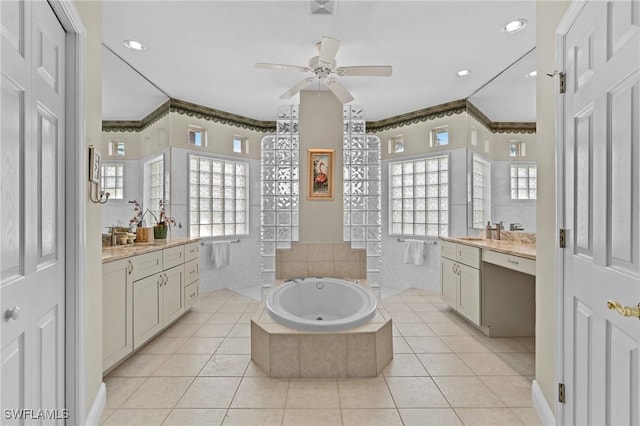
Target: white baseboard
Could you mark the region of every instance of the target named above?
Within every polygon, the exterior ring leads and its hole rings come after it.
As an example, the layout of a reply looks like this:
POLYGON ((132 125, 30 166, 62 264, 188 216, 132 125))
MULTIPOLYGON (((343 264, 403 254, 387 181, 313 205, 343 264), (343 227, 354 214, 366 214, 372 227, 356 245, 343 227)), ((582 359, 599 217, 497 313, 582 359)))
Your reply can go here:
POLYGON ((551 408, 548 404, 541 389, 536 380, 532 381, 532 400, 533 406, 539 418, 542 425, 547 426, 555 426, 556 423, 554 414, 551 408))
POLYGON ((86 423, 84 423, 88 426, 99 426, 101 417, 106 404, 106 386, 104 382, 100 384, 100 385, 96 396, 94 400, 90 410, 87 416, 86 423))

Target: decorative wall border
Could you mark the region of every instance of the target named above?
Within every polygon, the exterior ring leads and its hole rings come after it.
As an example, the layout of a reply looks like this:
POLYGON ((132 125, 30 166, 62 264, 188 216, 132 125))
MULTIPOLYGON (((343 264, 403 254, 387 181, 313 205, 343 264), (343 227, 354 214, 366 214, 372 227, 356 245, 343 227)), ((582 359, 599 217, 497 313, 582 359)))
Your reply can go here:
POLYGON ((169 100, 141 120, 137 121, 134 120, 130 121, 120 120, 122 121, 102 121, 102 130, 105 132, 140 132, 163 117, 171 112, 175 112, 179 114, 241 128, 266 133, 272 133, 276 131, 276 126, 275 121, 262 121, 223 111, 172 98, 169 100))
POLYGON ((379 132, 422 122, 456 114, 460 114, 466 111, 466 100, 462 99, 426 108, 377 121, 370 121, 366 123, 367 133, 379 133, 379 132))
POLYGON ((141 120, 137 121, 133 120, 128 121, 124 120, 102 121, 102 132, 139 132, 143 130, 156 122, 169 113, 171 100, 168 100, 153 111, 141 120))
MULTIPOLYGON (((163 117, 171 111, 176 113, 254 131, 266 133, 276 133, 276 121, 262 121, 176 99, 171 98, 140 121, 102 121, 102 128, 104 132, 140 132, 163 117)), ((462 99, 376 121, 368 121, 366 125, 368 134, 373 134, 413 124, 466 112, 493 133, 511 133, 532 134, 536 133, 536 122, 493 122, 481 111, 467 99, 462 99)))

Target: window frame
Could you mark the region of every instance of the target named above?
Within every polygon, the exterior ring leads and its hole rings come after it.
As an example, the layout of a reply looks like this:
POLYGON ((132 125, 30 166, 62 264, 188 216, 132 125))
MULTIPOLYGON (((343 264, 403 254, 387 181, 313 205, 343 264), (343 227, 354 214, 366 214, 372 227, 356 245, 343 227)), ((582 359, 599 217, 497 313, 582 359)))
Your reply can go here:
MULTIPOLYGON (((246 236, 250 234, 250 162, 214 155, 203 155, 199 153, 191 153, 187 155, 187 168, 188 172, 187 185, 187 193, 188 233, 189 237, 210 238, 217 238, 246 236), (212 163, 217 161, 223 163, 222 178, 220 190, 222 194, 222 205, 221 210, 214 210, 222 212, 222 222, 214 224, 212 216, 211 221, 211 235, 202 235, 202 228, 199 228, 197 236, 192 233, 193 226, 201 226, 207 224, 197 223, 193 223, 192 216, 195 213, 200 214, 203 210, 192 208, 192 198, 196 198, 199 205, 201 198, 208 198, 206 197, 201 197, 199 189, 201 184, 197 182, 198 192, 197 198, 192 196, 192 190, 191 173, 195 171, 191 167, 191 163, 193 159, 209 161, 212 163), (231 223, 226 221, 225 216, 226 211, 225 206, 227 199, 225 195, 227 185, 225 183, 225 171, 227 164, 233 164, 234 168, 239 164, 243 165, 245 169, 244 180, 244 207, 243 211, 244 215, 244 233, 226 233, 226 225, 231 223), (213 225, 221 225, 224 232, 220 235, 214 235, 213 229, 213 225)), ((234 186, 233 184, 234 196, 233 200, 234 204, 238 200, 235 196, 238 187, 236 178, 238 175, 234 172, 234 186)), ((212 194, 209 213, 213 216, 213 202, 214 198, 212 194)), ((238 212, 237 205, 232 210, 235 218, 238 212)), ((209 171, 209 174, 212 178, 214 171, 209 171)), ((211 179, 210 187, 213 188, 214 185, 211 179)), ((198 167, 197 174, 202 173, 198 167)), ((234 227, 240 222, 234 222, 234 227)))
MULTIPOLYGON (((159 219, 159 200, 165 200, 166 191, 165 178, 165 154, 161 153, 145 160, 143 170, 144 174, 143 179, 143 201, 144 199, 143 207, 152 212, 159 219), (153 188, 160 186, 158 185, 152 185, 151 181, 153 176, 152 169, 154 164, 160 162, 162 165, 161 181, 162 183, 161 198, 153 196, 153 188)), ((145 219, 146 221, 153 220, 153 217, 145 219)))
POLYGON ((207 132, 205 128, 198 126, 189 124, 187 131, 187 145, 191 147, 198 148, 205 148, 208 144, 207 132), (195 143, 197 137, 193 136, 193 144, 191 141, 191 134, 195 135, 200 134, 201 140, 201 144, 199 145, 195 143))
MULTIPOLYGON (((449 236, 451 223, 451 206, 450 202, 451 172, 451 163, 450 152, 423 156, 415 157, 394 161, 389 161, 388 166, 388 235, 400 237, 420 237, 434 239, 449 236), (425 207, 423 211, 425 216, 424 220, 425 234, 415 233, 415 226, 417 222, 418 226, 424 222, 416 221, 416 209, 412 209, 413 214, 412 223, 414 229, 412 233, 405 233, 405 226, 410 225, 405 220, 405 211, 410 211, 404 207, 404 202, 401 210, 394 210, 394 188, 398 188, 393 183, 394 176, 392 171, 393 165, 400 164, 402 168, 402 200, 404 200, 405 184, 405 163, 414 163, 422 161, 426 162, 435 160, 438 160, 438 183, 436 184, 438 188, 438 197, 428 197, 428 176, 428 164, 425 164, 425 196, 418 199, 424 200, 425 207), (429 199, 437 199, 438 207, 437 212, 438 218, 435 224, 438 228, 437 235, 429 234, 429 225, 434 225, 434 222, 428 222, 429 212, 434 210, 428 209, 429 199), (446 197, 440 197, 441 191, 440 185, 446 182, 441 182, 441 173, 446 172, 446 177, 447 193, 446 197), (445 210, 440 208, 442 198, 446 198, 446 224, 441 220, 442 214, 445 210), (446 171, 440 169, 440 160, 446 159, 447 168, 446 171), (402 218, 400 222, 394 220, 394 211, 399 211, 402 218), (394 232, 394 223, 399 223, 402 229, 401 232, 394 232)), ((415 195, 415 186, 423 186, 412 183, 412 196, 405 199, 413 199, 414 204, 417 198, 415 195)), ((417 173, 413 172, 414 177, 417 173)))
POLYGON ((471 228, 478 229, 484 229, 486 222, 491 220, 491 163, 490 161, 473 152, 471 162, 471 210, 471 228), (476 161, 482 168, 482 185, 476 185, 478 173, 477 175, 475 168, 476 161), (476 211, 481 211, 483 219, 479 222, 475 220, 475 215, 476 211), (482 188, 482 197, 477 196, 476 188, 482 188), (482 200, 482 208, 478 208, 477 201, 475 200, 482 200))
POLYGON ((450 135, 449 129, 449 125, 441 125, 443 126, 438 126, 432 129, 430 133, 430 146, 434 148, 437 147, 445 147, 450 145, 449 137, 450 135), (436 142, 438 141, 437 135, 446 132, 447 134, 447 142, 441 144, 436 142))

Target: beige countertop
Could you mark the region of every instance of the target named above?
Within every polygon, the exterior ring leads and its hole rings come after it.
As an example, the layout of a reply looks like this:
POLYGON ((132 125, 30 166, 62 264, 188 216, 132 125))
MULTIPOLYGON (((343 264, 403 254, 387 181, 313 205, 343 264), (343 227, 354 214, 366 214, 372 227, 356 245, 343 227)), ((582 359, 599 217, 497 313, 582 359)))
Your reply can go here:
POLYGON ((536 245, 533 243, 526 243, 517 241, 499 240, 486 239, 477 237, 440 237, 441 240, 477 247, 502 253, 521 257, 533 260, 536 260, 536 245))
POLYGON ((102 252, 102 263, 105 263, 122 259, 127 258, 131 256, 138 255, 150 252, 180 245, 201 240, 198 238, 188 238, 173 238, 160 241, 160 240, 151 242, 122 245, 111 247, 103 247, 102 252))

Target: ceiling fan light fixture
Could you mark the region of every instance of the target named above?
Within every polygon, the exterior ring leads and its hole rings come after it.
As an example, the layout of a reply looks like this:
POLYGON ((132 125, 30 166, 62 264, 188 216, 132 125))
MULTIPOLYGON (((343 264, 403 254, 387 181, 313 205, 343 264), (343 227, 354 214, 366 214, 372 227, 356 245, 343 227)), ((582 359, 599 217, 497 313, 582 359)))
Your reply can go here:
POLYGON ((140 51, 144 51, 146 48, 143 43, 140 42, 135 40, 129 39, 123 41, 123 44, 128 48, 134 50, 140 51))
POLYGON ((508 33, 510 34, 518 32, 522 30, 526 27, 527 23, 527 19, 517 19, 508 23, 503 27, 502 32, 508 33))
POLYGON ((459 77, 466 77, 470 75, 471 74, 471 70, 469 69, 464 69, 459 71, 455 74, 459 77))

